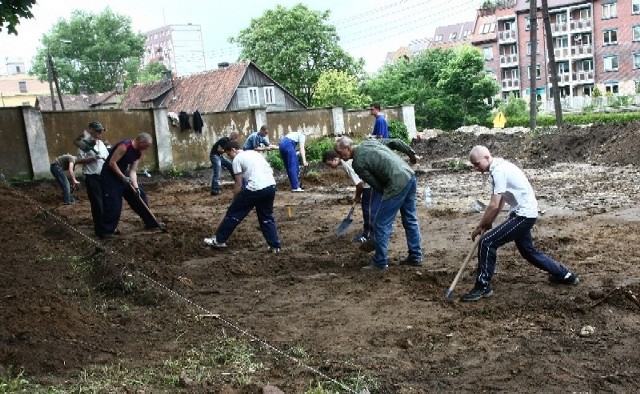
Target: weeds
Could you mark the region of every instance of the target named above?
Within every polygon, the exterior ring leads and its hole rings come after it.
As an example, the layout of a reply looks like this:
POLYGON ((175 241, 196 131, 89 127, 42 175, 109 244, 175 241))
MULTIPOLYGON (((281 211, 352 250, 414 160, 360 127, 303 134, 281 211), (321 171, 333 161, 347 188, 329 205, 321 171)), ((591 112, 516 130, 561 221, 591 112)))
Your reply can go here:
POLYGON ((13 369, 10 365, 7 370, 6 376, 0 375, 0 393, 9 393, 24 390, 29 383, 23 376, 24 372, 22 369, 13 377, 13 369))

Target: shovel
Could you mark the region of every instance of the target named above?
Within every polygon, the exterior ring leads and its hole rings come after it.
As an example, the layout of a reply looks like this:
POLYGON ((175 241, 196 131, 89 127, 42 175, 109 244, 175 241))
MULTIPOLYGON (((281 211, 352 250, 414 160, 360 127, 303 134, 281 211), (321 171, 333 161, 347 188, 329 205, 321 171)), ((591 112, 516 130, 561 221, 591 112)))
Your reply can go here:
POLYGON ((147 204, 145 203, 143 199, 136 191, 134 187, 130 183, 130 186, 133 192, 137 197, 142 206, 150 216, 155 223, 158 228, 159 229, 163 232, 167 232, 167 229, 165 224, 157 220, 155 216, 151 211, 147 204))
POLYGON ((345 218, 335 230, 335 234, 338 236, 344 234, 348 228, 349 228, 353 221, 352 217, 353 215, 356 204, 356 202, 354 202, 349 211, 349 212, 345 218))

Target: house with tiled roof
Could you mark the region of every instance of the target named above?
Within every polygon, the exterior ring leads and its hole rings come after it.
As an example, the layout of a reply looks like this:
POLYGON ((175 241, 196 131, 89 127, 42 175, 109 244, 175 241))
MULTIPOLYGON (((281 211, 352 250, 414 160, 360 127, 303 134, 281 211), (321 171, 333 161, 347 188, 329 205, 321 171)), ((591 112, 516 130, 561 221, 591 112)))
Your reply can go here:
POLYGON ((134 85, 127 91, 119 107, 125 109, 157 108, 166 107, 171 112, 184 112, 191 113, 197 110, 201 113, 218 112, 259 108, 264 108, 268 111, 277 111, 301 109, 306 109, 305 105, 282 86, 257 67, 253 62, 247 61, 232 64, 221 63, 217 69, 174 79, 168 75, 164 80, 154 83, 134 85))
MULTIPOLYGON (((66 111, 73 110, 104 109, 109 109, 118 108, 118 104, 119 96, 116 90, 112 90, 112 91, 87 95, 83 94, 76 95, 64 94, 62 96, 64 107, 66 111)), ((37 97, 35 107, 42 111, 49 111, 53 110, 51 95, 42 95, 37 97)), ((61 107, 58 95, 55 95, 56 110, 61 110, 61 107)))

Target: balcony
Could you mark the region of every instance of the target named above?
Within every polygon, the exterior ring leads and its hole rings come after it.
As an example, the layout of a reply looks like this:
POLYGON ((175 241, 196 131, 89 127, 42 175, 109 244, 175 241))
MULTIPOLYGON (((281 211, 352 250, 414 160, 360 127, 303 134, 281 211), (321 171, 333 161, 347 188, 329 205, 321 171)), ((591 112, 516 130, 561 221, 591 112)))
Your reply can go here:
POLYGON ((570 57, 571 51, 569 47, 565 47, 561 48, 556 48, 554 49, 554 53, 556 60, 561 59, 566 59, 570 57))
POLYGON ((500 55, 500 67, 513 67, 518 65, 518 54, 511 54, 507 55, 500 55))
POLYGON ((518 90, 519 88, 519 79, 503 79, 502 82, 502 90, 518 90))
POLYGON ((594 52, 593 45, 577 45, 571 47, 571 56, 574 57, 592 57, 594 52))
POLYGON ((579 83, 594 83, 594 71, 592 70, 584 70, 582 71, 578 71, 573 73, 572 76, 573 81, 579 83))
POLYGON ((561 22, 563 23, 557 23, 551 24, 552 35, 556 35, 558 34, 565 33, 566 34, 569 30, 569 24, 565 22, 561 22))
MULTIPOLYGON (((558 73, 558 84, 561 85, 567 85, 571 83, 571 74, 567 72, 561 72, 563 73, 558 73)), ((550 83, 552 82, 551 77, 550 75, 548 78, 548 82, 550 83)))
POLYGON ((593 21, 590 19, 580 19, 578 20, 574 20, 570 21, 569 25, 571 33, 592 31, 593 21))
POLYGON ((499 31, 498 34, 498 42, 501 43, 515 42, 517 38, 517 32, 513 30, 505 30, 503 31, 499 31))

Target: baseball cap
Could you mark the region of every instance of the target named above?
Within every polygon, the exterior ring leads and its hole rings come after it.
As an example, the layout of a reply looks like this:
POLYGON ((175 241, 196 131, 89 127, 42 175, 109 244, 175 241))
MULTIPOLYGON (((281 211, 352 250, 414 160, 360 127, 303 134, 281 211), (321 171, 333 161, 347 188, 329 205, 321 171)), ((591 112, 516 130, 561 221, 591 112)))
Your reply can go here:
POLYGON ((90 123, 88 127, 100 132, 104 130, 104 128, 100 122, 94 121, 90 123))

